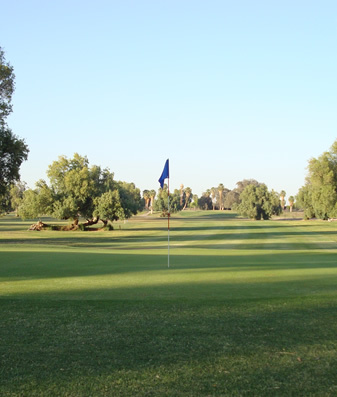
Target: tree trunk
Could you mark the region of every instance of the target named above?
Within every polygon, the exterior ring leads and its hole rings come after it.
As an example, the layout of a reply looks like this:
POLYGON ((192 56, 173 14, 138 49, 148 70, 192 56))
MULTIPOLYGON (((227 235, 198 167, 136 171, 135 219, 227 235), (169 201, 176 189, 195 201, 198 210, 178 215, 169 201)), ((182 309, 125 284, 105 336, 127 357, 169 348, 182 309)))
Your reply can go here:
POLYGON ((186 195, 185 204, 183 210, 185 210, 187 206, 188 202, 190 196, 186 195))
POLYGON ((90 226, 96 224, 97 224, 100 219, 101 218, 97 217, 92 219, 87 219, 87 221, 82 225, 86 226, 90 226))

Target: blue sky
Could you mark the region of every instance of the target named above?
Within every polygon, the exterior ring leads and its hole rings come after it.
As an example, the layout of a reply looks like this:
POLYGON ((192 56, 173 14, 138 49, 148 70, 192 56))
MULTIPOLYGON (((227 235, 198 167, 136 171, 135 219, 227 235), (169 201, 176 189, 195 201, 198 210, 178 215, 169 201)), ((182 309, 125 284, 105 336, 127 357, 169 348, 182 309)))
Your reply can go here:
POLYGON ((277 191, 284 190, 290 195, 295 195, 304 182, 308 160, 328 150, 337 137, 337 2, 333 1, 183 1, 71 1, 1 0, 0 46, 5 50, 6 59, 14 66, 16 77, 16 91, 13 102, 14 112, 7 120, 14 133, 25 139, 30 149, 29 159, 21 168, 21 176, 32 188, 38 179, 46 179, 46 168, 61 155, 71 156, 76 152, 89 158, 90 163, 110 168, 116 179, 135 183, 141 189, 158 189, 158 180, 166 159, 170 158, 170 187, 177 188, 183 183, 199 195, 208 188, 222 183, 231 190, 239 180, 254 178, 277 191))

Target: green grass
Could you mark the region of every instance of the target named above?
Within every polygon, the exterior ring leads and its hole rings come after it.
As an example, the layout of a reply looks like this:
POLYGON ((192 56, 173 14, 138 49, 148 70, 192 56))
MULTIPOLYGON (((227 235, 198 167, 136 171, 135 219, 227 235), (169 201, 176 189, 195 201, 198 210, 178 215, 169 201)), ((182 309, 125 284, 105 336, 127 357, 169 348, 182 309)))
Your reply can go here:
POLYGON ((139 216, 125 223, 119 223, 112 232, 61 232, 55 231, 27 232, 30 223, 8 216, 0 219, 0 396, 332 396, 337 395, 337 294, 337 223, 291 219, 256 222, 237 218, 233 213, 187 211, 172 218, 170 238, 170 269, 167 268, 167 221, 153 216, 139 216))

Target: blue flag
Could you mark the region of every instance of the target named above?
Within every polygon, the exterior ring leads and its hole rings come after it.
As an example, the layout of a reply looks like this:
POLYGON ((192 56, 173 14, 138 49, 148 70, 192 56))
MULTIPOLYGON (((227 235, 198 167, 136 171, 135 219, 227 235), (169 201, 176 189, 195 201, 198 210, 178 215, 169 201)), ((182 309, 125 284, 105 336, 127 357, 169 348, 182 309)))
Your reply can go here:
POLYGON ((164 185, 164 180, 167 178, 169 178, 169 159, 167 159, 162 173, 158 181, 159 181, 162 189, 164 185))

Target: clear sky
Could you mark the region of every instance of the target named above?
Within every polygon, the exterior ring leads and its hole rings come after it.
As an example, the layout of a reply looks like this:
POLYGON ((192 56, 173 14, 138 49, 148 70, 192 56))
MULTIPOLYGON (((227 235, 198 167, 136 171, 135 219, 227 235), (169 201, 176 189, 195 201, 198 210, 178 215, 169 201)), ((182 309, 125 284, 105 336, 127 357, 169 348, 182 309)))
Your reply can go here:
POLYGON ((239 180, 253 178, 278 191, 285 190, 288 196, 295 195, 304 182, 308 160, 328 150, 337 136, 337 2, 321 0, 250 1, 152 0, 89 1, 83 0, 0 0, 0 45, 5 51, 5 57, 14 66, 16 77, 16 90, 13 102, 14 112, 7 120, 14 133, 25 139, 30 149, 29 159, 21 168, 22 179, 32 187, 37 180, 46 178, 47 167, 61 155, 72 156, 75 152, 88 157, 90 163, 110 168, 116 179, 135 183, 141 190, 159 188, 158 180, 166 159, 170 159, 171 188, 178 188, 182 182, 199 195, 208 188, 222 183, 231 190, 239 180))

